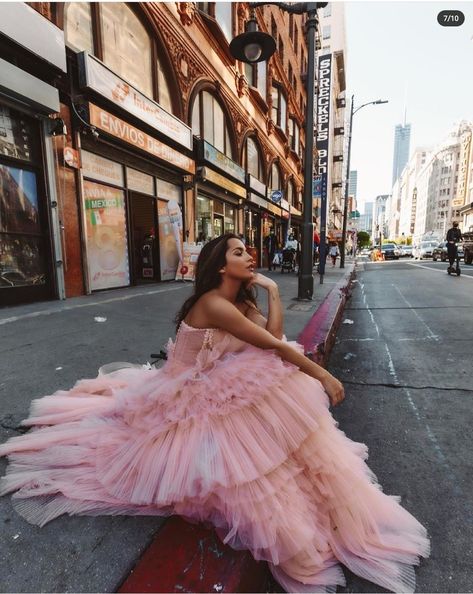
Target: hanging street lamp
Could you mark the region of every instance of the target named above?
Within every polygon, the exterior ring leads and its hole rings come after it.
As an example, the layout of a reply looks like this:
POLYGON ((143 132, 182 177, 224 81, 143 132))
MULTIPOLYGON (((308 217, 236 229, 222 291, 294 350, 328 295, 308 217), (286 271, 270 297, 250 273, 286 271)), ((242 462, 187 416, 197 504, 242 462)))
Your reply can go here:
POLYGON ((290 14, 307 14, 306 26, 307 30, 308 62, 306 81, 307 100, 305 118, 306 140, 304 158, 304 184, 303 207, 302 246, 298 283, 298 299, 311 300, 313 295, 314 282, 313 271, 313 217, 312 186, 314 163, 313 153, 314 141, 314 110, 316 50, 316 34, 318 23, 317 10, 326 6, 329 2, 300 2, 296 3, 272 2, 255 2, 250 4, 250 19, 245 26, 245 32, 234 38, 230 44, 230 51, 234 58, 240 61, 252 64, 262 61, 266 61, 272 56, 276 49, 276 43, 272 36, 258 30, 255 9, 262 6, 275 5, 280 9, 290 14))

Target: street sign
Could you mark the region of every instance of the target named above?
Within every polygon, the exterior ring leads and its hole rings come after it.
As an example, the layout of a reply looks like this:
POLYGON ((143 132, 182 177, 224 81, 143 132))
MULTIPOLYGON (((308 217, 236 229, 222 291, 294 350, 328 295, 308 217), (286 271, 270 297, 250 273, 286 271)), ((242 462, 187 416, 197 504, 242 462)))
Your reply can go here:
POLYGON ((350 219, 359 218, 361 216, 358 210, 354 210, 356 211, 351 211, 349 217, 350 219))
POLYGON ((280 202, 282 198, 283 194, 284 193, 280 190, 273 190, 270 195, 271 201, 276 202, 280 202))

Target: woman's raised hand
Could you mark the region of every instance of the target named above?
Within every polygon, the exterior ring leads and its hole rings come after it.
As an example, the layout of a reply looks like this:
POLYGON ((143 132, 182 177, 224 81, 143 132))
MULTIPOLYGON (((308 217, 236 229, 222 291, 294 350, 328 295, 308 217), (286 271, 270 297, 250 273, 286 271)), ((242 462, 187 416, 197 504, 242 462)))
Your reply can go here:
POLYGON ((248 288, 255 285, 268 290, 278 288, 277 283, 271 279, 259 273, 254 273, 253 278, 248 282, 247 287, 248 288))

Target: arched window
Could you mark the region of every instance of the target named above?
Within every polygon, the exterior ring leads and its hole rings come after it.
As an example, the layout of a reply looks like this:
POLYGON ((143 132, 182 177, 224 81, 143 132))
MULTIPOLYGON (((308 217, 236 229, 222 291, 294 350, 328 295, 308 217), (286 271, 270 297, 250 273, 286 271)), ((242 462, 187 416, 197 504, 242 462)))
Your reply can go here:
POLYGON ((273 163, 270 170, 269 187, 272 191, 273 190, 281 189, 282 183, 282 178, 280 169, 277 163, 273 163))
POLYGON ((245 170, 260 181, 264 182, 264 177, 263 164, 260 149, 252 137, 248 137, 245 143, 243 157, 243 166, 245 170))
POLYGON ((153 96, 152 85, 152 54, 150 37, 146 29, 132 10, 124 3, 114 3, 102 2, 101 7, 101 17, 103 48, 103 60, 113 71, 149 96, 153 96))
POLYGON ((114 72, 148 96, 155 99, 168 111, 173 112, 170 88, 156 42, 133 10, 126 3, 66 2, 64 8, 64 27, 66 44, 76 51, 86 51, 101 60, 114 72), (154 64, 154 56, 158 56, 156 64, 154 64))
POLYGON ((290 205, 295 206, 296 200, 296 189, 292 180, 291 179, 288 183, 287 190, 287 196, 286 198, 290 205))
POLYGON ((209 91, 200 91, 195 98, 192 111, 192 130, 194 135, 199 136, 211 144, 220 151, 232 159, 232 152, 228 126, 224 112, 217 99, 209 91))

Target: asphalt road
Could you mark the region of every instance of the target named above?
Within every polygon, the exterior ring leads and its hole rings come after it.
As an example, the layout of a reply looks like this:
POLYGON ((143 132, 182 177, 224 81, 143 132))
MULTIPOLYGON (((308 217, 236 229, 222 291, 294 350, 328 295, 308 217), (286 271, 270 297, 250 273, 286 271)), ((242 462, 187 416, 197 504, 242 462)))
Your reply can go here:
MULTIPOLYGON (((445 263, 401 261, 379 263, 364 262, 358 273, 352 297, 347 306, 330 362, 331 371, 345 383, 347 397, 334 413, 342 428, 350 438, 367 443, 370 449, 369 466, 375 471, 385 493, 401 496, 403 505, 427 527, 432 541, 431 557, 422 563, 417 572, 417 592, 473 592, 473 487, 472 458, 473 378, 472 370, 473 336, 473 267, 463 266, 462 277, 447 276, 445 263)), ((345 592, 380 592, 385 591, 350 574, 345 592)))

